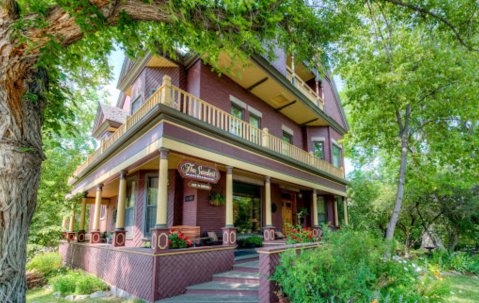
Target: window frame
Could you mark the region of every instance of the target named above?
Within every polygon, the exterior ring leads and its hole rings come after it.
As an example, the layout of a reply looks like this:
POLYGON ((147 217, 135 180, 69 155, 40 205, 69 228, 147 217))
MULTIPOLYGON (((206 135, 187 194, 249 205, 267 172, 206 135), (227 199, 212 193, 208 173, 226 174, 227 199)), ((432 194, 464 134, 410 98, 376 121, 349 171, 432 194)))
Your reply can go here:
MULTIPOLYGON (((237 105, 236 103, 232 102, 231 103, 231 107, 230 112, 232 116, 236 119, 238 119, 244 122, 245 114, 245 109, 237 105), (239 110, 241 113, 241 118, 236 117, 233 113, 233 109, 239 110)), ((233 119, 231 119, 230 132, 232 134, 236 136, 242 137, 241 128, 242 130, 241 124, 233 119)))
MULTIPOLYGON (((143 212, 143 220, 142 233, 144 238, 151 238, 151 231, 147 230, 147 221, 148 209, 147 211, 148 205, 148 197, 149 197, 148 193, 149 179, 152 178, 158 178, 158 183, 159 181, 159 173, 147 173, 149 174, 145 174, 144 179, 145 180, 143 188, 144 188, 144 192, 143 205, 144 205, 143 212)), ((155 207, 158 207, 157 203, 155 207)))
MULTIPOLYGON (((132 229, 135 223, 135 207, 137 202, 136 200, 137 188, 137 184, 138 184, 136 180, 127 180, 127 194, 128 192, 128 188, 130 183, 131 185, 131 191, 132 191, 130 196, 127 195, 127 199, 129 199, 132 197, 134 198, 133 205, 129 207, 128 208, 125 200, 125 212, 124 225, 125 231, 130 225, 127 225, 127 220, 126 216, 129 211, 133 212, 133 219, 131 223, 131 224, 132 229)), ((126 239, 133 239, 133 228, 130 232, 126 231, 126 239)), ((127 201, 131 203, 131 200, 127 201)))
POLYGON ((332 165, 338 168, 341 168, 342 166, 342 147, 337 144, 333 142, 332 145, 331 153, 332 157, 332 165), (339 157, 338 162, 339 166, 336 166, 334 162, 335 162, 334 149, 337 148, 339 152, 339 157))
POLYGON ((318 218, 318 225, 322 223, 328 223, 328 214, 327 201, 325 196, 321 195, 317 195, 316 203, 318 204, 316 206, 318 218), (324 204, 324 208, 325 212, 324 213, 320 213, 319 210, 319 203, 321 199, 324 204), (320 219, 320 214, 324 214, 325 219, 324 222, 321 222, 320 219))
POLYGON ((313 152, 315 157, 320 159, 325 160, 325 151, 324 147, 325 147, 324 141, 320 141, 316 140, 314 141, 313 142, 313 147, 314 151, 313 152), (316 144, 321 144, 321 149, 322 157, 318 157, 316 154, 316 144))
POLYGON ((136 110, 134 113, 133 110, 133 104, 138 101, 139 103, 140 101, 140 106, 137 110, 137 111, 141 108, 142 98, 142 94, 140 94, 131 102, 130 111, 130 116, 132 116, 135 112, 136 114, 136 110))
POLYGON ((250 111, 249 116, 249 124, 253 126, 253 125, 251 123, 251 118, 256 119, 258 122, 258 126, 254 126, 255 127, 259 129, 261 129, 261 118, 254 114, 253 115, 250 111))
POLYGON ((288 143, 292 145, 293 145, 293 135, 284 130, 283 129, 282 141, 286 143, 288 143), (290 140, 289 142, 285 141, 284 140, 285 134, 287 138, 288 136, 290 140))

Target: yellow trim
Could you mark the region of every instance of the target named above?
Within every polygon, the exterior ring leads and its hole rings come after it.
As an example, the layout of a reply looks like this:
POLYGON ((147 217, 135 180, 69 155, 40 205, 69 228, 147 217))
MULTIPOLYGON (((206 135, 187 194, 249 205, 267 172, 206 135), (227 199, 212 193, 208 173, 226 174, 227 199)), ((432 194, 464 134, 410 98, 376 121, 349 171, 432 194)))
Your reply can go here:
MULTIPOLYGON (((269 160, 278 163, 292 168, 299 171, 307 173, 313 176, 319 177, 318 175, 311 173, 301 169, 299 169, 290 165, 288 165, 280 161, 269 158, 257 153, 251 152, 250 150, 239 147, 237 145, 231 144, 222 140, 209 136, 194 130, 190 128, 185 127, 176 123, 170 121, 166 121, 164 122, 178 127, 187 130, 191 132, 202 136, 213 140, 236 148, 258 156, 269 160)), ((345 186, 344 184, 331 180, 328 179, 328 181, 332 182, 339 185, 345 186)), ((340 195, 341 197, 345 197, 345 195, 340 195)))
POLYGON ((86 244, 74 242, 69 242, 71 243, 64 243, 67 244, 78 245, 101 249, 111 250, 128 253, 138 254, 152 256, 156 256, 154 257, 161 256, 183 254, 197 253, 213 251, 225 250, 234 249, 237 247, 235 246, 223 247, 212 249, 193 250, 189 251, 174 252, 168 253, 161 253, 157 254, 149 253, 120 249, 116 248, 99 246, 90 244, 86 244))
POLYGON ((311 188, 329 192, 335 194, 344 195, 347 193, 324 186, 310 181, 306 181, 289 175, 255 165, 244 161, 231 158, 230 157, 218 154, 199 148, 168 138, 162 137, 162 146, 172 150, 184 151, 188 149, 188 153, 199 158, 214 162, 218 162, 248 171, 254 172, 258 174, 269 176, 273 178, 281 180, 311 188))

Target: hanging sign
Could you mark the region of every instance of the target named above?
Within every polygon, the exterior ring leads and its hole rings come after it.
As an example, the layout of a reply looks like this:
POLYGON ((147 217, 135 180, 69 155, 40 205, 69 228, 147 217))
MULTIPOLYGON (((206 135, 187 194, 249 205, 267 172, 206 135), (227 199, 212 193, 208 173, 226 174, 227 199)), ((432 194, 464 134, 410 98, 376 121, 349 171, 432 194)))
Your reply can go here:
POLYGON ((211 185, 207 183, 203 183, 192 181, 188 184, 190 188, 194 188, 202 190, 210 190, 212 189, 211 185))
POLYGON ((204 165, 188 161, 184 161, 179 164, 178 169, 183 178, 186 178, 206 182, 212 183, 216 184, 220 178, 220 174, 217 168, 204 165))

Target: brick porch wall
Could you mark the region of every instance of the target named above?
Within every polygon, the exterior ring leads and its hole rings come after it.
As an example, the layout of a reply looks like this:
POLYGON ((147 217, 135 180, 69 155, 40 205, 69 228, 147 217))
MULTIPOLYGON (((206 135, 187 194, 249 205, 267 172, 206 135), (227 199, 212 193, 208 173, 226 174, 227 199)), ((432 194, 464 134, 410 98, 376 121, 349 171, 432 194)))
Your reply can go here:
POLYGON ((102 279, 112 285, 148 302, 152 302, 185 293, 186 287, 200 283, 211 281, 214 274, 232 270, 234 261, 234 246, 224 247, 197 248, 191 248, 179 250, 170 250, 162 254, 152 254, 149 249, 110 249, 105 246, 97 247, 93 245, 73 243, 63 243, 58 247, 65 263, 81 269, 102 279))

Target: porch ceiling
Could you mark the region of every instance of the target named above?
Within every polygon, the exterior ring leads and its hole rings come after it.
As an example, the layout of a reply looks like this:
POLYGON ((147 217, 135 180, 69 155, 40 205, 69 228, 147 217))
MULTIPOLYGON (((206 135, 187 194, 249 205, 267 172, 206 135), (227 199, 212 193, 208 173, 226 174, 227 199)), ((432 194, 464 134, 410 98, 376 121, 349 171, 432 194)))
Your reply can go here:
MULTIPOLYGON (((257 65, 249 59, 245 68, 242 62, 235 62, 232 67, 232 71, 226 75, 240 85, 245 89, 247 89, 258 83, 268 76, 268 80, 253 88, 251 92, 271 106, 276 109, 296 101, 296 98, 286 89, 271 77, 257 65)), ((305 105, 298 100, 297 102, 282 109, 281 112, 282 113, 300 125, 304 123, 318 118, 317 120, 307 124, 310 126, 327 126, 328 124, 305 105)), ((231 58, 225 53, 221 53, 218 64, 221 67, 230 67, 232 63, 231 58)), ((304 71, 304 65, 302 65, 301 71, 304 71)), ((305 73, 306 78, 310 77, 305 73)))

